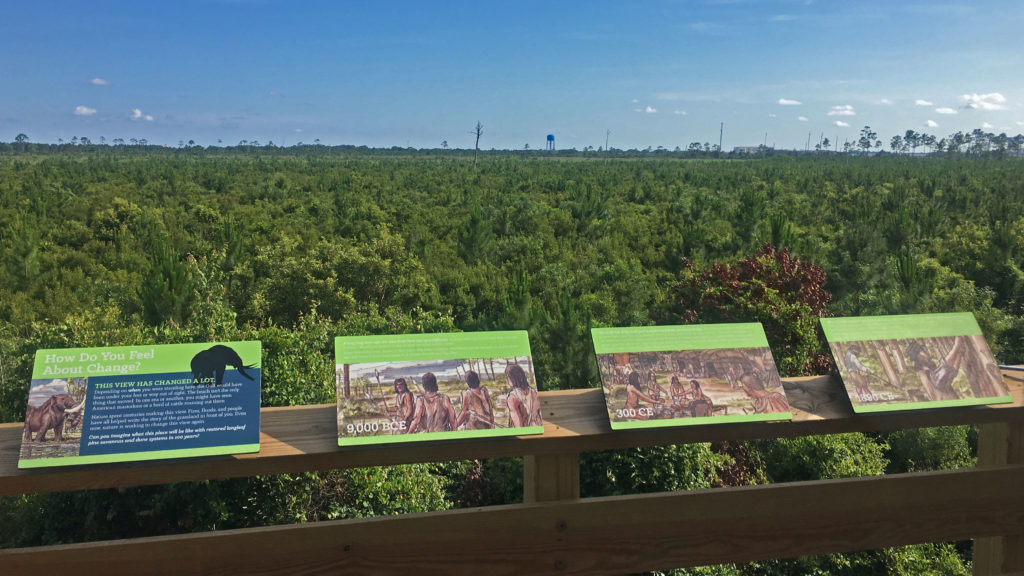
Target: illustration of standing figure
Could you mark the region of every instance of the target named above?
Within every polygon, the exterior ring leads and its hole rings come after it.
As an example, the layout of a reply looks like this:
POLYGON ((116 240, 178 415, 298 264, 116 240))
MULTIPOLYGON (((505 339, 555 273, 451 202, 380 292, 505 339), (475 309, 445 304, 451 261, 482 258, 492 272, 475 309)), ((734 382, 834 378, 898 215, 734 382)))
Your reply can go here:
POLYGON ((740 382, 741 388, 748 396, 754 400, 754 410, 755 414, 781 412, 785 412, 789 411, 789 405, 785 397, 782 393, 769 391, 765 389, 763 383, 754 374, 746 373, 740 377, 740 382))
POLYGON ((509 413, 509 427, 538 426, 542 425, 540 404, 538 392, 530 386, 526 374, 522 367, 517 364, 509 364, 504 371, 511 388, 507 396, 507 405, 509 413))
POLYGON ((911 360, 924 389, 932 400, 952 400, 958 398, 952 384, 958 374, 964 358, 965 346, 963 338, 959 336, 955 340, 952 349, 936 364, 932 359, 926 347, 917 341, 913 341, 907 346, 906 353, 911 360))
POLYGON ((494 419, 490 396, 487 388, 481 385, 479 375, 474 371, 470 370, 466 374, 467 389, 461 392, 461 411, 455 424, 456 430, 464 427, 471 430, 488 429, 494 428, 494 419))
POLYGON ((414 414, 407 433, 426 432, 439 432, 453 430, 456 419, 453 404, 447 396, 438 392, 438 386, 436 377, 431 371, 422 375, 421 385, 425 392, 416 399, 414 414))
POLYGON ((406 431, 409 429, 415 410, 415 399, 404 378, 395 378, 394 385, 396 408, 396 417, 398 421, 404 422, 406 431))
POLYGON ((849 346, 844 356, 844 365, 850 376, 850 380, 854 386, 856 397, 865 399, 870 398, 874 395, 866 381, 868 376, 872 374, 864 364, 860 361, 858 356, 861 352, 861 347, 857 342, 849 346))
MULTIPOLYGON (((640 375, 638 372, 632 372, 628 377, 626 389, 627 397, 624 409, 629 410, 636 410, 639 406, 639 402, 642 400, 651 404, 663 404, 665 401, 660 399, 656 400, 645 394, 641 388, 640 375)), ((647 419, 647 416, 638 414, 637 419, 647 419)))

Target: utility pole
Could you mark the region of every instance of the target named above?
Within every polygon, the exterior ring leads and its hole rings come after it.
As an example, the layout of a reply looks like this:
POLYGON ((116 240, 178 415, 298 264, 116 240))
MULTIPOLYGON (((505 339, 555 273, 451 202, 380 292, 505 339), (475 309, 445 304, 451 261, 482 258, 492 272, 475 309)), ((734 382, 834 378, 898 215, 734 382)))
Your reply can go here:
POLYGON ((724 122, 720 122, 720 136, 718 148, 718 154, 721 155, 722 151, 723 136, 724 130, 724 122))
POLYGON ((482 124, 478 121, 474 132, 471 132, 471 134, 475 134, 476 138, 476 143, 475 148, 473 169, 475 170, 477 167, 477 158, 479 150, 479 141, 482 134, 482 124))
POLYGON ((609 145, 610 130, 609 128, 606 132, 606 139, 605 150, 607 154, 609 150, 608 144, 609 145))

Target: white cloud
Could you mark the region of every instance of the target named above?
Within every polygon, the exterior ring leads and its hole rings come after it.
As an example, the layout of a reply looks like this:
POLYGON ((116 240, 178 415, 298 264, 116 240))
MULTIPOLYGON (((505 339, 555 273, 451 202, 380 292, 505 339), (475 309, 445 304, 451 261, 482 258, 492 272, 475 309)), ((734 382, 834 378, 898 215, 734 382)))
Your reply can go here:
POLYGON ((984 129, 993 129, 994 127, 993 125, 987 122, 983 122, 982 126, 980 126, 984 129))
POLYGON ((893 103, 890 99, 886 98, 881 98, 883 99, 880 99, 879 103, 883 105, 892 105, 893 103))
POLYGON ((778 99, 778 105, 789 106, 798 106, 802 105, 802 102, 794 100, 783 98, 778 99))
POLYGON ((809 121, 807 117, 803 116, 799 116, 797 119, 802 122, 807 122, 809 121))
POLYGON ((132 109, 131 120, 143 120, 151 122, 153 121, 153 117, 150 115, 143 114, 140 109, 132 109))
POLYGON ((933 102, 924 100, 922 99, 919 99, 915 100, 915 105, 918 106, 925 106, 929 107, 934 105, 933 102))
POLYGON ((1001 93, 990 93, 986 94, 966 94, 961 97, 966 102, 965 107, 974 109, 989 110, 1001 110, 1006 109, 1005 103, 1006 99, 1001 93))
POLYGON ((941 114, 950 115, 957 114, 957 111, 955 109, 948 107, 935 108, 935 112, 941 114))
POLYGON ((831 110, 828 114, 830 116, 852 116, 856 115, 854 108, 850 105, 842 105, 840 106, 833 106, 831 110))
POLYGON ((634 104, 635 104, 639 103, 639 99, 634 98, 631 102, 634 104))
POLYGON ((1020 126, 1024 126, 1024 121, 1015 121, 1016 125, 1020 126))
POLYGON ((930 128, 935 128, 939 126, 936 122, 932 120, 928 120, 925 125, 926 126, 930 128))
POLYGON ((834 125, 838 127, 848 127, 851 125, 847 123, 842 121, 837 121, 833 123, 835 124, 834 125))
POLYGON ((657 113, 656 109, 650 106, 647 106, 644 110, 644 112, 650 114, 657 113))
POLYGON ((778 14, 780 15, 775 15, 769 18, 769 22, 786 22, 796 20, 797 18, 796 16, 789 14, 778 14))
POLYGON ((75 115, 84 116, 91 116, 97 113, 97 109, 81 106, 76 106, 74 113, 75 115))
POLYGON ((97 86, 108 86, 110 83, 106 80, 101 78, 95 77, 97 78, 93 78, 88 82, 91 84, 97 86))
POLYGON ((689 114, 686 111, 682 110, 675 110, 674 110, 672 114, 685 116, 689 114))
POLYGON ((777 118, 777 115, 773 113, 769 113, 768 117, 769 116, 771 118, 777 118))

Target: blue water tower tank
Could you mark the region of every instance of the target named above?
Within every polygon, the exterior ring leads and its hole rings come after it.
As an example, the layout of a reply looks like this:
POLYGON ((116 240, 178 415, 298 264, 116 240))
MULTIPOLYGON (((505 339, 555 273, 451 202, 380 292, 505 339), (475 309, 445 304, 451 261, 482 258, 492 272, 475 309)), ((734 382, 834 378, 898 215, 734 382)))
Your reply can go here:
POLYGON ((553 134, 549 134, 546 139, 547 141, 547 145, 546 149, 549 150, 554 151, 555 149, 555 137, 553 134))

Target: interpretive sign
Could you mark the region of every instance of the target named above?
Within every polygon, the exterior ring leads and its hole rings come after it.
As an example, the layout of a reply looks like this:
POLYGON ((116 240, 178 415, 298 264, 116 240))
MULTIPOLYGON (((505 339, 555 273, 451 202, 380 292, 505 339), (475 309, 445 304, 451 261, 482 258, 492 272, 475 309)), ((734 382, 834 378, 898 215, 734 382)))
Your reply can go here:
POLYGON ((831 351, 855 412, 873 412, 1013 402, 1005 386, 998 367, 972 313, 951 313, 839 318, 822 318, 821 323, 831 351))
POLYGON ((591 329, 612 429, 644 428, 745 421, 785 420, 791 418, 790 409, 762 326, 757 323, 591 329))
POLYGON ((539 398, 534 376, 527 331, 499 332, 336 337, 336 381, 338 405, 338 442, 340 446, 432 440, 535 434, 543 432, 539 398))
POLYGON ((130 346, 36 351, 18 468, 30 468, 228 454, 259 451, 260 425, 261 344, 257 341, 240 342, 130 346))

